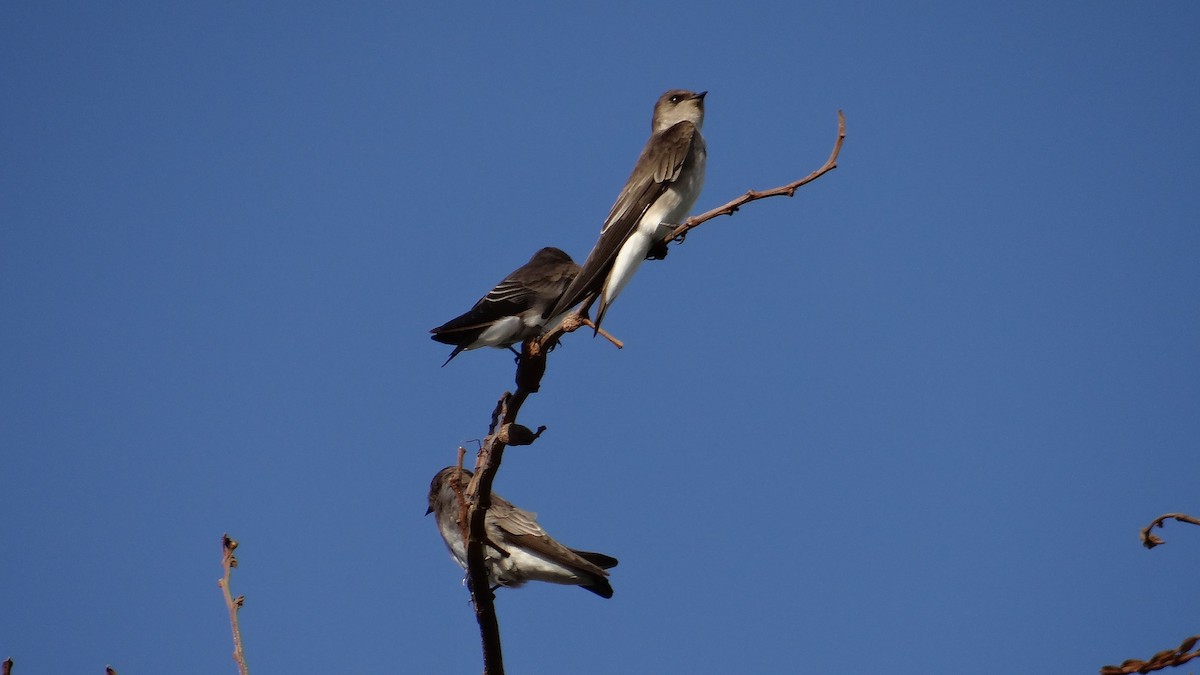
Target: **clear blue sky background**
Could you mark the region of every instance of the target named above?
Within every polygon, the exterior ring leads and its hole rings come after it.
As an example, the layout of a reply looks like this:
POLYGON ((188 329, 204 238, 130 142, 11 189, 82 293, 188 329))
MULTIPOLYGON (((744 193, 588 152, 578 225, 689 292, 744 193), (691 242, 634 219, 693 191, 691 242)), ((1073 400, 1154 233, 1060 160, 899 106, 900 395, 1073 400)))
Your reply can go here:
POLYGON ((1158 2, 893 3, 428 5, 405 3, 233 4, 7 2, 0 10, 0 406, 1 655, 16 658, 16 674, 97 672, 110 662, 124 674, 236 672, 218 580, 222 531, 242 540, 236 577, 249 662, 254 673, 468 673, 480 670, 478 634, 461 576, 424 512, 427 483, 464 442, 483 435, 495 400, 512 383, 513 360, 500 351, 469 352, 441 370, 448 348, 429 341, 426 330, 459 313, 541 246, 556 245, 583 259, 645 139, 653 100, 668 87, 707 89, 708 180, 698 210, 806 175, 828 156, 840 107, 849 127, 840 168, 789 199, 760 202, 700 228, 664 262, 645 265, 606 320, 625 350, 579 333, 567 339, 522 421, 550 428, 537 445, 508 452, 496 489, 533 511, 560 541, 618 556, 612 601, 548 584, 498 593, 507 660, 511 673, 1086 673, 1128 657, 1146 657, 1200 631, 1195 580, 1200 530, 1175 524, 1163 549, 1142 550, 1137 529, 1164 511, 1199 512, 1200 365, 1200 3, 1158 2))

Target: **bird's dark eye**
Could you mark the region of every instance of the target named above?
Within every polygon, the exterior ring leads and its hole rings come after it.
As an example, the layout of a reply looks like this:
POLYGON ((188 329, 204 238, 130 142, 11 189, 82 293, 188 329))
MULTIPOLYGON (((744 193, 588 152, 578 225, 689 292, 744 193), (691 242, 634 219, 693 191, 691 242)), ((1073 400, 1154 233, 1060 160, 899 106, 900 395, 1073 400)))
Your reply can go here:
POLYGON ((678 95, 673 95, 669 100, 672 104, 676 104, 680 102, 682 98, 678 95))

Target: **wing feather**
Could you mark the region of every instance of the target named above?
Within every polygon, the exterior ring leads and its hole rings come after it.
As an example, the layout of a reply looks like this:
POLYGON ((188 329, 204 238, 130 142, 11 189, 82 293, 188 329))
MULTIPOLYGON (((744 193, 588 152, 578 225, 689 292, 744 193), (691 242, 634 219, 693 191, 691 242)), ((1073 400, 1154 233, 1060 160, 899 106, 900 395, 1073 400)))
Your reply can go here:
POLYGON ((519 545, 565 565, 569 565, 583 572, 601 577, 608 576, 603 568, 578 555, 575 551, 564 546, 549 536, 536 521, 536 514, 519 508, 506 501, 493 495, 493 502, 488 514, 493 518, 494 524, 505 532, 508 539, 519 545))
MULTIPOLYGON (((465 313, 432 330, 435 341, 439 335, 466 333, 485 330, 493 321, 510 316, 518 315, 542 303, 548 305, 563 292, 575 277, 580 267, 559 249, 543 249, 526 265, 510 274, 479 300, 465 313), (533 263, 542 256, 553 257, 554 261, 550 264, 532 267, 533 263)), ((473 335, 469 341, 473 341, 477 335, 473 335)))
POLYGON ((684 120, 651 137, 644 148, 623 190, 613 205, 601 231, 601 235, 578 274, 551 311, 543 316, 557 316, 591 296, 598 295, 621 248, 636 229, 643 215, 677 178, 699 132, 695 125, 684 120))

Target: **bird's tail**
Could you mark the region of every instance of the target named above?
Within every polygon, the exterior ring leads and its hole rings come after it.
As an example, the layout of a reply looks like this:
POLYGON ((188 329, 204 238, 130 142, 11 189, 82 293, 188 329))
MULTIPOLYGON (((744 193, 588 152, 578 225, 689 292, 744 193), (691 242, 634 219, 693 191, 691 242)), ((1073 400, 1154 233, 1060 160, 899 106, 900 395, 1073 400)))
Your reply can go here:
POLYGON ((613 597, 613 590, 610 583, 605 579, 601 577, 595 583, 588 585, 582 585, 581 587, 602 597, 607 599, 613 597))
POLYGON ((576 550, 572 549, 573 552, 585 560, 602 569, 608 569, 617 566, 618 560, 609 556, 600 553, 576 550))
POLYGON ((447 359, 442 365, 443 368, 460 353, 465 350, 465 345, 458 345, 451 353, 447 359))

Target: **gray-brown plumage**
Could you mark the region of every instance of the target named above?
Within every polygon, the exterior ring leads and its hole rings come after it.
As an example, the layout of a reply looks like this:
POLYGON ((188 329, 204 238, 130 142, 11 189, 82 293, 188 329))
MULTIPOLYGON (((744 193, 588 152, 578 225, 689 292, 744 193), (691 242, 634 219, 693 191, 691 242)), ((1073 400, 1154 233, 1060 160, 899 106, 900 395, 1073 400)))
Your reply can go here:
POLYGON ((508 275, 467 312, 431 330, 433 340, 456 346, 443 366, 463 351, 487 346, 507 348, 529 337, 535 336, 556 323, 546 320, 559 315, 549 313, 552 307, 576 276, 580 268, 567 254, 558 248, 547 247, 540 250, 524 265, 508 275))
MULTIPOLYGON (((607 555, 567 548, 552 538, 537 524, 536 514, 516 507, 493 492, 485 520, 485 529, 490 543, 486 544, 485 564, 491 586, 519 587, 529 580, 580 586, 604 598, 611 598, 613 594, 606 569, 616 566, 619 561, 607 555)), ((463 495, 473 474, 464 469, 460 478, 456 477, 457 467, 445 467, 432 480, 428 496, 429 507, 426 513, 435 513, 438 528, 455 561, 466 570, 466 545, 458 521, 460 502, 454 487, 456 479, 463 495)))
POLYGON ((705 92, 696 93, 685 90, 670 90, 661 95, 655 106, 652 122, 652 134, 645 145, 630 176, 606 218, 599 239, 573 282, 548 314, 557 317, 582 302, 599 298, 600 304, 595 320, 597 330, 608 309, 629 281, 654 244, 666 234, 667 227, 679 224, 692 208, 703 187, 706 161, 706 145, 700 130, 703 125, 705 92))

